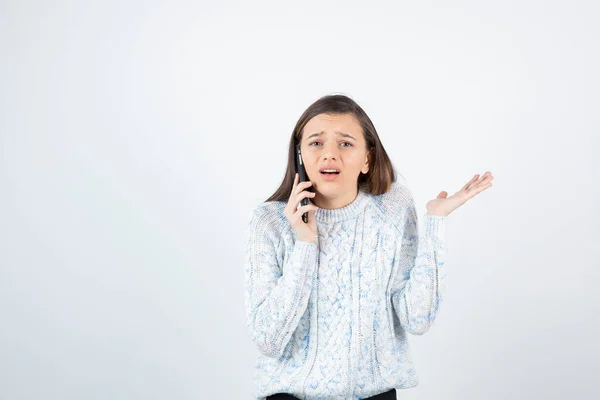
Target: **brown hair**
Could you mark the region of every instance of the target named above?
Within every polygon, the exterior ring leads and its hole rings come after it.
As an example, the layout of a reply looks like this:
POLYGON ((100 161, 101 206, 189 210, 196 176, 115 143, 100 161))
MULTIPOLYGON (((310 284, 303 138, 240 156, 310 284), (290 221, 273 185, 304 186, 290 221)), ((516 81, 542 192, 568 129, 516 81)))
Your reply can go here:
MULTIPOLYGON (((353 100, 347 96, 340 94, 334 94, 321 97, 306 109, 297 122, 290 139, 288 153, 288 163, 284 178, 280 186, 265 202, 272 201, 282 201, 287 202, 291 193, 296 172, 296 160, 295 145, 300 143, 305 125, 314 117, 320 114, 352 114, 359 122, 366 142, 367 150, 370 154, 369 170, 366 174, 360 173, 357 182, 358 186, 363 186, 367 193, 378 195, 387 192, 396 178, 394 167, 383 146, 372 122, 363 109, 353 100)), ((314 191, 314 187, 310 186, 306 191, 314 191)))

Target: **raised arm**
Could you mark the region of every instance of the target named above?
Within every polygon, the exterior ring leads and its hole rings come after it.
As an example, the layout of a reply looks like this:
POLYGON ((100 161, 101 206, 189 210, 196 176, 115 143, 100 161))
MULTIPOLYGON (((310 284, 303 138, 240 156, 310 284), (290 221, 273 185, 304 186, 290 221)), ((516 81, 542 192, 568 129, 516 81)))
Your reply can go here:
POLYGON ((292 251, 282 266, 278 262, 276 248, 278 239, 273 231, 273 224, 279 222, 275 211, 259 206, 253 210, 249 225, 249 231, 246 248, 245 277, 245 303, 248 329, 252 340, 262 354, 271 357, 281 357, 307 307, 317 270, 317 244, 300 240, 296 240, 292 251))
POLYGON ((402 327, 411 334, 421 335, 428 331, 434 321, 445 290, 445 281, 446 273, 444 265, 446 250, 444 239, 447 217, 428 214, 424 215, 423 231, 419 232, 419 222, 412 193, 405 186, 397 185, 387 198, 391 216, 395 222, 397 239, 393 264, 393 272, 391 290, 392 305, 402 327))

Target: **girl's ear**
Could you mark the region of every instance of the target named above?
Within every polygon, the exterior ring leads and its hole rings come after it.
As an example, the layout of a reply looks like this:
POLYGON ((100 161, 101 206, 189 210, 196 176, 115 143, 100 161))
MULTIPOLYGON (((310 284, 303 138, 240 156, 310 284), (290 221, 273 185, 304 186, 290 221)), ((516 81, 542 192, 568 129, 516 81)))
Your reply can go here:
POLYGON ((367 155, 365 163, 361 171, 363 174, 367 174, 368 170, 369 172, 370 164, 370 158, 371 154, 370 151, 367 155))

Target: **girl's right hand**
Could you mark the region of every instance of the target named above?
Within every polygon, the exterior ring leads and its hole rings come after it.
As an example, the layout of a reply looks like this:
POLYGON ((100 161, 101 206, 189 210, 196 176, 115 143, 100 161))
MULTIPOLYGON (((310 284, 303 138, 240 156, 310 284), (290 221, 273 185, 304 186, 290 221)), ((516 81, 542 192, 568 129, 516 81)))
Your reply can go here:
POLYGON ((317 225, 314 215, 314 211, 318 208, 310 200, 310 198, 314 198, 315 193, 304 190, 313 184, 309 181, 298 183, 299 179, 298 173, 296 173, 292 190, 287 204, 284 210, 284 214, 290 223, 298 239, 316 244, 316 229, 317 225), (298 208, 301 200, 307 196, 309 199, 309 204, 298 208), (308 223, 305 223, 302 219, 302 215, 308 211, 308 223))

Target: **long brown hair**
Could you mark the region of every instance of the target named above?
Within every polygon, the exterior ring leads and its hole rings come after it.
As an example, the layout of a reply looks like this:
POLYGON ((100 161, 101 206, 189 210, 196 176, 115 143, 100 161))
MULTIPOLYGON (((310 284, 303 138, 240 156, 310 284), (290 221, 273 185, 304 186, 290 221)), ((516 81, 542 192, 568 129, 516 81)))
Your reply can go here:
MULTIPOLYGON (((338 94, 333 94, 321 97, 307 108, 300 117, 293 131, 289 142, 288 157, 288 163, 284 178, 280 186, 265 202, 272 201, 282 201, 287 202, 291 193, 296 172, 296 160, 295 145, 300 143, 305 125, 314 117, 320 114, 338 115, 343 114, 352 114, 359 122, 366 142, 367 150, 370 154, 369 170, 366 175, 361 172, 356 185, 364 187, 365 192, 376 195, 386 193, 396 179, 394 167, 383 146, 372 122, 363 109, 353 100, 346 95, 338 94)), ((310 186, 306 191, 314 191, 314 187, 310 186)))

